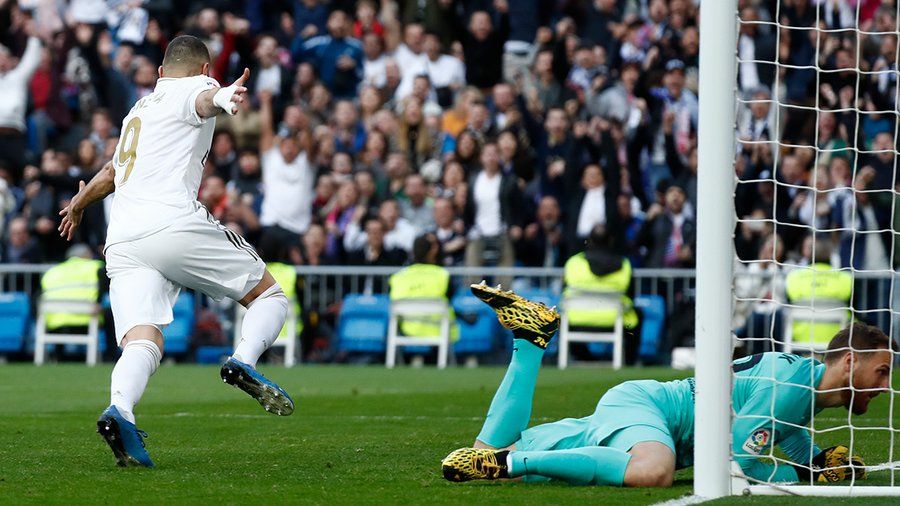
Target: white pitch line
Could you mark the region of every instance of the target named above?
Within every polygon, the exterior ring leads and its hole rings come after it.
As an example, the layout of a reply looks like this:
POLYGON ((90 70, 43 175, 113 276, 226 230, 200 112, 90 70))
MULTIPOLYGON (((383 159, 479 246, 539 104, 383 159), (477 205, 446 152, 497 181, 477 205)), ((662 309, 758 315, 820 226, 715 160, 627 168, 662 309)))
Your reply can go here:
MULTIPOLYGON (((309 418, 329 418, 348 419, 364 421, 484 421, 484 417, 440 416, 434 416, 420 415, 416 416, 402 415, 304 415, 309 418)), ((273 417, 269 414, 249 414, 227 413, 203 413, 177 412, 164 414, 160 413, 156 414, 144 414, 140 416, 144 418, 192 417, 196 418, 255 418, 266 419, 273 417)), ((531 421, 540 422, 552 421, 556 419, 546 417, 534 417, 531 421)))
POLYGON ((710 499, 694 495, 689 495, 683 497, 652 504, 651 506, 687 506, 697 504, 708 501, 710 499))

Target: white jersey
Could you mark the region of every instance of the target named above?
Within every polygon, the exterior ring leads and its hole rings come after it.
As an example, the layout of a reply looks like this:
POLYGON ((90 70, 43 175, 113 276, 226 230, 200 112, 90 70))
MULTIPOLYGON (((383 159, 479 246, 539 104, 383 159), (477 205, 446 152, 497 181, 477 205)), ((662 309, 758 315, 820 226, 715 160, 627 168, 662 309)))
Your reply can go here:
POLYGON ((201 92, 219 86, 215 80, 204 75, 181 78, 160 78, 153 93, 139 100, 124 119, 119 140, 113 160, 115 172, 115 194, 110 215, 106 246, 138 239, 162 231, 177 219, 193 213, 198 207, 197 200, 204 164, 209 152, 215 125, 215 118, 204 119, 198 116, 195 105, 197 97, 201 92))

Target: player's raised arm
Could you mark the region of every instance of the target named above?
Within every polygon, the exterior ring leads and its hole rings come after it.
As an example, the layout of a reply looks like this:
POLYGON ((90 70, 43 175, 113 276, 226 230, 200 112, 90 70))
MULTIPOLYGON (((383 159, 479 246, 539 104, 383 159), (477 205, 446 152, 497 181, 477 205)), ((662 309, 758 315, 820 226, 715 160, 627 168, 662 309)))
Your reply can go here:
POLYGON ((259 145, 260 153, 264 153, 273 147, 276 141, 276 137, 273 125, 274 121, 273 117, 272 94, 268 91, 264 91, 259 94, 260 102, 260 107, 259 111, 260 117, 260 138, 259 145))
POLYGON ((68 205, 58 213, 63 219, 58 229, 61 237, 71 241, 81 221, 84 209, 94 202, 101 200, 110 194, 115 190, 115 173, 112 162, 108 161, 87 185, 81 180, 79 186, 79 191, 71 200, 68 205))
POLYGON ((250 73, 248 68, 245 68, 242 75, 230 86, 210 89, 203 92, 198 95, 195 103, 196 113, 202 118, 211 118, 223 111, 230 115, 235 115, 238 109, 238 104, 244 101, 247 89, 244 85, 249 77, 250 73))

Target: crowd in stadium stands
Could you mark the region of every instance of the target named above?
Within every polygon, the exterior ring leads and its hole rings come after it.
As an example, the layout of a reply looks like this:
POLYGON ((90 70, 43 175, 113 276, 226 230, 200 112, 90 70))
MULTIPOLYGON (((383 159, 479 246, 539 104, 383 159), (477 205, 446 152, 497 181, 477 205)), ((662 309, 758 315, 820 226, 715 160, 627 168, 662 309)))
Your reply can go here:
MULTIPOLYGON (((610 244, 636 267, 694 267, 696 231, 699 9, 697 0, 186 0, 102 1, 0 0, 0 195, 3 263, 61 261, 67 246, 57 235, 58 213, 78 187, 114 155, 120 122, 136 99, 152 92, 167 41, 182 32, 205 40, 213 58, 211 76, 228 84, 248 66, 250 97, 237 116, 218 119, 199 199, 221 222, 244 235, 266 258, 301 265, 400 265, 408 262, 414 238, 432 230, 441 244, 443 265, 562 266, 598 224, 614 236, 610 244)), ((741 0, 738 77, 739 100, 735 243, 739 258, 805 264, 813 261, 803 245, 813 226, 833 245, 833 266, 889 270, 900 213, 892 213, 896 177, 897 11, 896 0, 741 0)), ((88 210, 79 240, 101 255, 109 203, 88 210)))
MULTIPOLYGON (((248 66, 251 98, 236 117, 219 117, 199 199, 221 222, 242 234, 267 257, 297 264, 401 265, 408 262, 414 238, 429 230, 438 234, 444 265, 559 266, 580 249, 593 226, 604 223, 635 266, 686 267, 693 266, 697 111, 697 7, 692 0, 612 0, 547 2, 535 0, 324 1, 320 0, 192 1, 0 0, 0 167, 4 223, 2 260, 10 263, 59 262, 67 247, 57 234, 58 212, 78 187, 114 154, 121 121, 135 100, 153 91, 166 42, 179 33, 194 34, 208 43, 213 60, 211 75, 228 84, 248 66)), ((90 209, 79 238, 101 255, 109 205, 90 209)))

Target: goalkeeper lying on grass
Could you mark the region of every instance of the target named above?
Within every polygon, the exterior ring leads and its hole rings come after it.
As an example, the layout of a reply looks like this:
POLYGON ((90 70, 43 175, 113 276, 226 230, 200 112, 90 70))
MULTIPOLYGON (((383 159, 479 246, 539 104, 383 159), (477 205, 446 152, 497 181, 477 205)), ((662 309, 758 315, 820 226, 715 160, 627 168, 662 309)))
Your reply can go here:
MULTIPOLYGON (((561 480, 580 485, 670 486, 676 469, 692 466, 694 431, 694 378, 661 383, 651 380, 624 382, 603 394, 593 415, 539 425, 526 430, 530 418, 534 388, 544 350, 559 326, 559 315, 550 308, 484 285, 472 285, 472 292, 496 310, 500 322, 514 333, 513 355, 506 374, 493 399, 481 431, 472 447, 455 450, 442 461, 443 475, 450 481, 523 477, 525 481, 561 480)), ((858 415, 866 412, 871 399, 889 387, 892 355, 889 338, 877 327, 856 323, 838 333, 830 342, 824 363, 788 353, 762 353, 734 361, 733 407, 736 413, 733 429, 733 454, 747 477, 774 482, 831 482, 866 477, 861 458, 851 455, 844 445, 821 450, 812 443, 807 428, 813 414, 826 408, 843 406, 858 415), (780 447, 794 464, 777 465, 770 456, 774 445, 780 447)))

